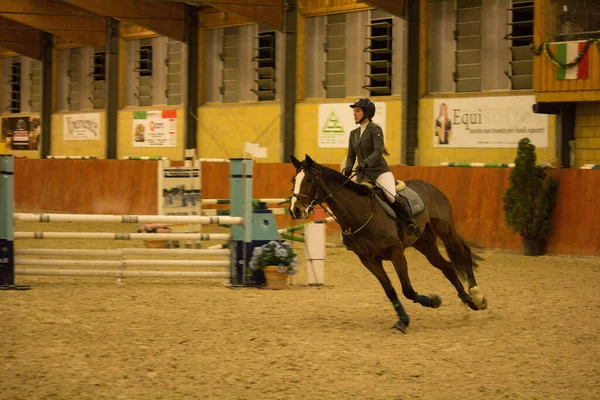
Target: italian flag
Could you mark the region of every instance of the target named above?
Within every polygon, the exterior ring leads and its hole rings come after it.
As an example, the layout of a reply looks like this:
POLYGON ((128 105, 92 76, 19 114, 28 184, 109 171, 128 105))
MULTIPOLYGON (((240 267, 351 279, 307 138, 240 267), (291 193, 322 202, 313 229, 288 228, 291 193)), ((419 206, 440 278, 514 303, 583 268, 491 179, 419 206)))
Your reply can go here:
MULTIPOLYGON (((584 47, 586 42, 584 41, 578 41, 576 42, 572 42, 560 43, 556 45, 556 59, 563 64, 566 64, 574 61, 584 47)), ((557 80, 582 79, 587 79, 588 71, 588 58, 589 51, 586 51, 579 64, 568 69, 557 67, 557 80)))

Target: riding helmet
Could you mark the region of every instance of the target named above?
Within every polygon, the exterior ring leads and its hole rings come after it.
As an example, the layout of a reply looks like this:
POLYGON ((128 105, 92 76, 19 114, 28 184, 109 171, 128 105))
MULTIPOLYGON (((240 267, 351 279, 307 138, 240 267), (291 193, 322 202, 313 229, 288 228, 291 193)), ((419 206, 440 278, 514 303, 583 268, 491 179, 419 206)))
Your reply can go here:
POLYGON ((368 118, 371 119, 374 117, 376 109, 375 105, 372 101, 367 98, 359 98, 355 103, 350 105, 351 109, 352 108, 358 107, 362 109, 364 114, 364 118, 368 118))

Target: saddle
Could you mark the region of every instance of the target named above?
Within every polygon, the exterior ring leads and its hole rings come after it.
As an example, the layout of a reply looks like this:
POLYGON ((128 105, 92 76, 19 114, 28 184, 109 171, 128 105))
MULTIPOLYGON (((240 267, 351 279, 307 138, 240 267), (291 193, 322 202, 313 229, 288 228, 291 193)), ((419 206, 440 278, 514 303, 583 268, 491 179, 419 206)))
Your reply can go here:
MULTIPOLYGON (((420 196, 412 189, 406 186, 405 182, 396 179, 396 194, 406 199, 406 202, 401 202, 403 206, 413 218, 424 212, 424 203, 420 196)), ((391 218, 395 219, 397 218, 396 213, 391 207, 387 201, 382 189, 368 182, 360 182, 365 186, 369 187, 374 191, 376 200, 379 204, 391 218)))

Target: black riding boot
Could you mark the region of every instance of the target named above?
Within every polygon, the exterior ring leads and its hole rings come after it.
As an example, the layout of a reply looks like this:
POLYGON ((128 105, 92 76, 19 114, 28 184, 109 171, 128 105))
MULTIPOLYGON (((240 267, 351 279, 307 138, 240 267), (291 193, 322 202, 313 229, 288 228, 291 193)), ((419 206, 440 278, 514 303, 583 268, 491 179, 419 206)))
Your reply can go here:
POLYGON ((406 223, 407 231, 410 235, 419 236, 421 232, 418 226, 412 217, 409 211, 410 207, 407 199, 400 195, 396 195, 395 201, 392 205, 392 207, 396 213, 396 215, 402 218, 406 223))

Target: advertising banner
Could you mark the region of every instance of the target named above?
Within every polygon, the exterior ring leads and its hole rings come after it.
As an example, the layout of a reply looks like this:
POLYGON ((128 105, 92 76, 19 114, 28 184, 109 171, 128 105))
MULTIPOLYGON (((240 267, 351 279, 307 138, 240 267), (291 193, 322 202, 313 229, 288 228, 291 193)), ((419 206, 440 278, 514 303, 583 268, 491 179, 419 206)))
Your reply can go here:
POLYGON ((38 146, 41 133, 40 118, 36 116, 22 116, 20 117, 8 117, 2 118, 2 142, 4 143, 7 150, 38 150, 38 146))
POLYGON ((535 102, 535 96, 507 96, 505 97, 454 98, 434 99, 434 110, 432 119, 433 141, 434 147, 473 148, 516 148, 520 139, 528 137, 535 146, 541 148, 548 148, 548 116, 543 114, 537 114, 532 111, 532 107, 535 102))
MULTIPOLYGON (((347 148, 348 146, 350 132, 358 127, 354 121, 352 108, 349 107, 350 103, 330 103, 319 105, 318 116, 318 146, 321 148, 347 148)), ((373 121, 381 127, 384 133, 384 141, 386 137, 386 104, 382 102, 375 102, 376 112, 373 121)))
POLYGON ((177 125, 176 110, 160 110, 158 111, 135 111, 133 114, 133 147, 176 147, 177 139, 177 125))
POLYGON ((100 124, 100 113, 85 113, 81 114, 64 114, 63 119, 63 134, 64 140, 100 140, 100 134, 99 130, 100 124))

